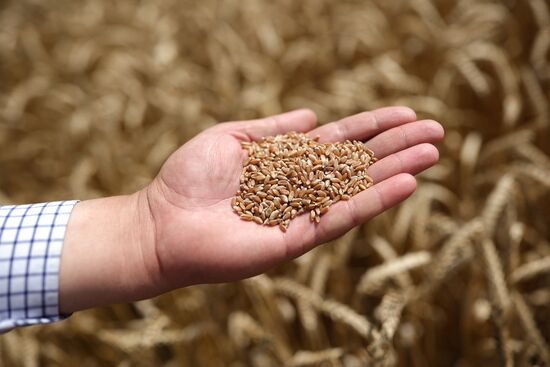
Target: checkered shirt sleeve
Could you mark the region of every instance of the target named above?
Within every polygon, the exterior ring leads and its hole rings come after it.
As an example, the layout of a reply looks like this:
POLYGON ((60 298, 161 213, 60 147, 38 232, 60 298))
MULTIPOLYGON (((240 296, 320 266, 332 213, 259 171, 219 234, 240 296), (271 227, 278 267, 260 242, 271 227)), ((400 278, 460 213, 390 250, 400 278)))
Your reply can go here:
POLYGON ((67 316, 59 314, 58 303, 59 271, 61 253, 66 227, 72 210, 77 201, 64 201, 35 204, 0 206, 0 333, 19 326, 47 323, 63 319, 67 316))

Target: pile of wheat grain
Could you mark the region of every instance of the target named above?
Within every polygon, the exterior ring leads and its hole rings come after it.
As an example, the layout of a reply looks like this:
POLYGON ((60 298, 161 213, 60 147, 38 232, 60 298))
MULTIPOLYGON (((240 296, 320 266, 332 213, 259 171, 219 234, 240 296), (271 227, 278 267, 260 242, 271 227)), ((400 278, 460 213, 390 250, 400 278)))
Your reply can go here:
POLYGON ((285 233, 291 220, 307 211, 311 221, 319 223, 322 215, 326 213, 331 205, 341 200, 346 200, 371 186, 374 182, 367 174, 367 168, 376 161, 375 154, 360 141, 347 141, 340 143, 319 143, 317 138, 313 139, 302 133, 291 132, 286 134, 263 138, 258 142, 242 142, 241 145, 247 150, 248 158, 244 163, 239 190, 231 202, 231 206, 241 219, 270 226, 278 226, 285 233))
POLYGON ((171 0, 5 0, 0 3, 0 202, 16 203, 104 196, 131 192, 151 181, 167 155, 194 135, 218 122, 261 117, 299 107, 313 108, 322 123, 381 106, 403 104, 415 109, 419 117, 439 120, 447 130, 438 166, 418 176, 418 191, 403 204, 350 233, 264 275, 239 283, 190 287, 151 300, 81 312, 60 323, 16 331, 0 336, 0 366, 332 366, 538 366, 549 365, 550 317, 550 146, 550 8, 546 0, 340 0, 273 1, 171 0))

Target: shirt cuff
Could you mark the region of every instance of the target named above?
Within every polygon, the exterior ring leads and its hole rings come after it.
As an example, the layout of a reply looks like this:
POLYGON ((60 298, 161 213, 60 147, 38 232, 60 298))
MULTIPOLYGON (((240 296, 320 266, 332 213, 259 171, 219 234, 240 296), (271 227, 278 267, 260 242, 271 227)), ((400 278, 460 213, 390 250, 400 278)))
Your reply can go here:
POLYGON ((71 213, 78 200, 22 205, 0 206, 0 333, 21 326, 48 323, 64 319, 69 315, 59 315, 59 274, 60 260, 66 227, 71 213))

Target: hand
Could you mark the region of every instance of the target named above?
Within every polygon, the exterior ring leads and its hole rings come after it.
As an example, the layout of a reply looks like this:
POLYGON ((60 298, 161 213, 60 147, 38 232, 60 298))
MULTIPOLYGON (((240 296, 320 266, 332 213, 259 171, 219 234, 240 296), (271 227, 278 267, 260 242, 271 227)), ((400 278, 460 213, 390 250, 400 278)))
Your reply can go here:
POLYGON ((132 301, 160 294, 166 291, 191 284, 232 281, 260 273, 279 263, 296 257, 370 219, 407 198, 416 189, 415 174, 435 164, 438 159, 438 150, 431 144, 443 138, 443 128, 437 122, 429 120, 417 121, 413 110, 403 107, 391 107, 358 114, 316 128, 316 116, 311 110, 298 110, 264 119, 219 124, 199 134, 171 155, 153 182, 142 190, 132 195, 85 201, 76 205, 69 221, 61 260, 60 281, 60 311, 66 313, 98 305, 132 301), (306 214, 292 220, 286 234, 275 227, 268 227, 241 220, 231 209, 230 200, 235 195, 246 154, 241 148, 240 141, 257 140, 264 136, 282 134, 289 131, 306 132, 312 136, 319 135, 322 142, 363 140, 379 160, 368 171, 376 184, 348 200, 333 204, 318 224, 312 224, 306 214))
POLYGON ((415 190, 416 183, 413 175, 431 166, 438 160, 438 150, 431 143, 443 138, 443 128, 436 121, 417 121, 414 111, 403 107, 392 107, 359 114, 316 128, 316 116, 311 110, 299 110, 264 119, 220 124, 203 132, 185 144, 169 158, 154 181, 146 190, 156 234, 148 250, 153 254, 147 258, 156 262, 148 267, 157 272, 168 289, 199 283, 232 281, 261 273, 277 264, 296 257, 370 219, 405 199, 415 190), (321 143, 348 140, 363 140, 379 160, 368 170, 376 185, 346 201, 342 201, 332 205, 319 224, 310 223, 308 215, 303 215, 291 221, 286 234, 275 227, 262 226, 241 220, 229 204, 239 187, 239 180, 246 155, 239 142, 257 140, 264 136, 283 134, 293 130, 307 133, 312 136, 319 135, 321 143))

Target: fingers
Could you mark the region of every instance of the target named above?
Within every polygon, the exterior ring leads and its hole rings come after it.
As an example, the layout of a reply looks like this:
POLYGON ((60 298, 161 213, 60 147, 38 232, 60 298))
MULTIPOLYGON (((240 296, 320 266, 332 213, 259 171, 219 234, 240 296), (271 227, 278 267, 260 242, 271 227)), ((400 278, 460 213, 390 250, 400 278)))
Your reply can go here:
POLYGON ((416 188, 416 181, 414 177, 408 174, 399 174, 377 184, 354 196, 348 201, 341 201, 331 206, 328 212, 323 215, 319 224, 305 223, 308 219, 306 215, 296 218, 304 223, 291 224, 288 231, 286 244, 288 257, 293 258, 307 252, 317 245, 327 242, 345 233, 360 224, 364 223, 386 210, 398 204, 412 194, 416 188))
POLYGON ((422 120, 405 124, 388 130, 379 134, 366 143, 366 146, 372 150, 377 158, 381 159, 391 154, 421 143, 434 143, 444 138, 444 129, 438 122, 431 120, 422 120))
POLYGON ((344 118, 338 121, 321 126, 309 132, 310 137, 320 135, 320 142, 331 142, 349 140, 365 140, 382 132, 391 128, 416 120, 416 115, 414 111, 407 107, 388 107, 361 113, 344 118))
POLYGON ((374 181, 376 183, 383 181, 395 175, 402 173, 406 173, 414 175, 434 165, 439 160, 439 153, 436 147, 426 143, 417 145, 390 155, 378 161, 370 167, 368 169, 368 174, 374 181))
POLYGON ((408 174, 399 174, 388 179, 354 196, 348 201, 343 201, 338 203, 324 216, 317 231, 321 233, 316 242, 321 243, 325 241, 341 235, 356 226, 366 222, 386 210, 398 204, 412 194, 416 188, 416 181, 414 177, 408 174))
POLYGON ((315 127, 317 122, 316 114, 312 110, 306 109, 299 109, 261 119, 238 122, 232 123, 228 123, 228 130, 243 133, 248 140, 258 140, 263 137, 280 134, 284 134, 291 131, 304 132, 309 131, 315 127))

